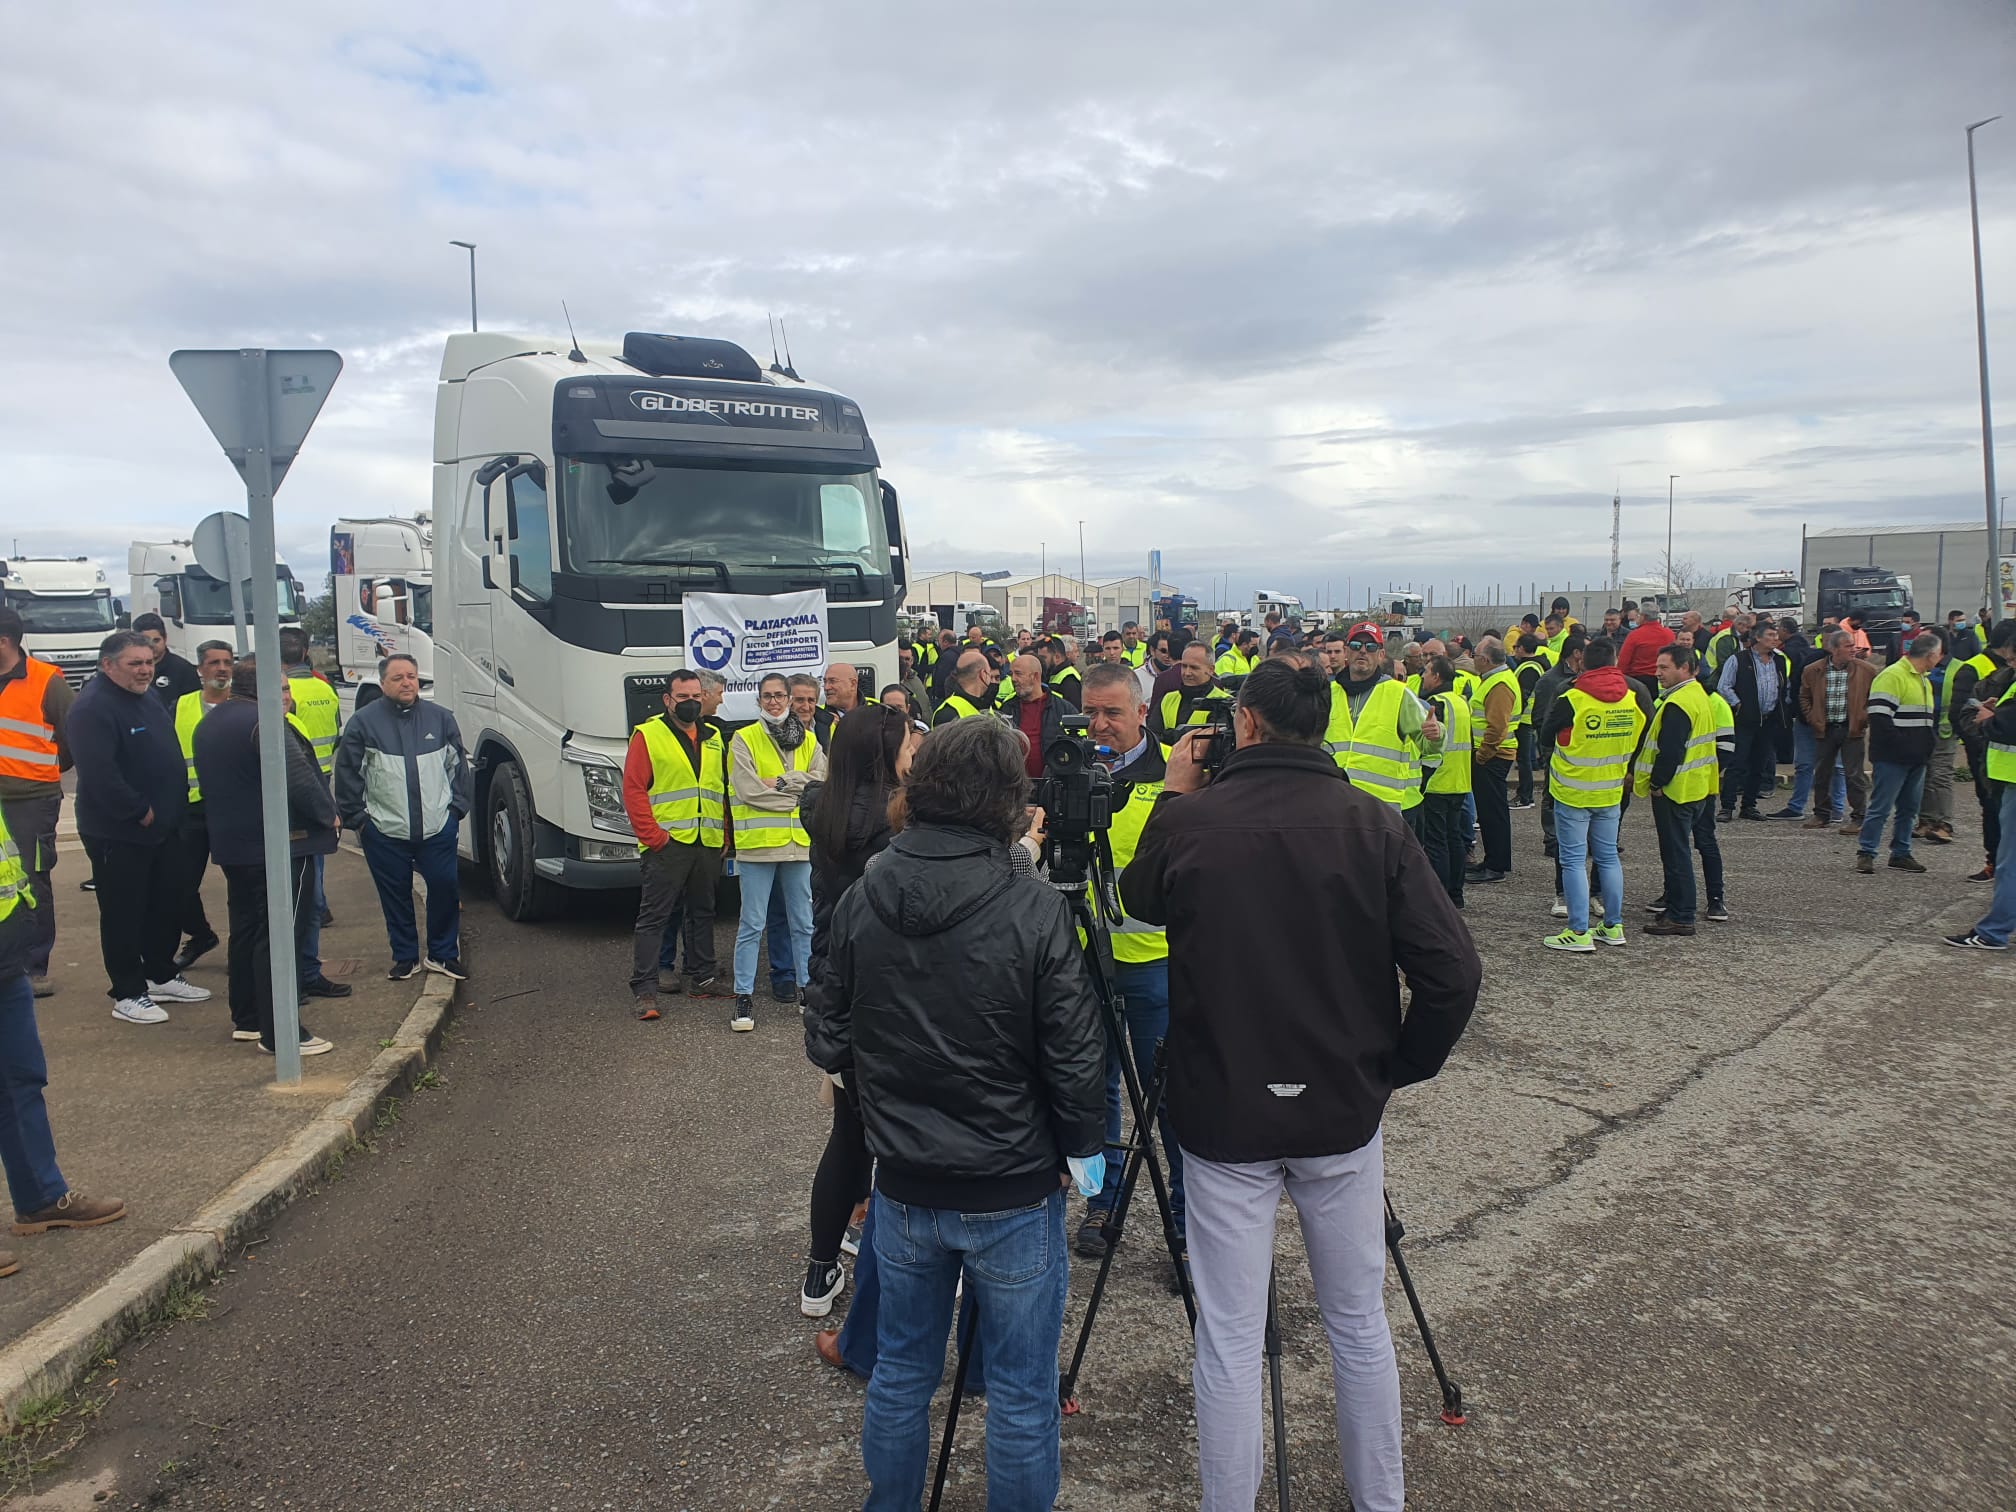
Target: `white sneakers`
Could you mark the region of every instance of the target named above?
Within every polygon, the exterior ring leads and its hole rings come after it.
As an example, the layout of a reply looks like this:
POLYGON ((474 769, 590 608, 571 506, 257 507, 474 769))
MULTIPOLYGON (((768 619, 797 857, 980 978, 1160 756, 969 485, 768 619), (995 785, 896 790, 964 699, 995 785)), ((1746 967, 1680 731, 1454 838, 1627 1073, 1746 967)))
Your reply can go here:
MULTIPOLYGON (((335 1048, 333 1043, 311 1034, 299 1041, 299 1054, 304 1058, 328 1053, 335 1048)), ((276 1053, 261 1044, 262 1052, 268 1054, 276 1053)))
POLYGON ((136 998, 118 999, 112 1012, 113 1018, 129 1023, 143 1025, 163 1023, 169 1020, 169 1014, 152 1000, 151 996, 144 994, 136 998))
POLYGON ((196 986, 188 982, 184 976, 179 974, 164 982, 149 981, 147 998, 189 1003, 208 1001, 212 995, 209 989, 196 986))

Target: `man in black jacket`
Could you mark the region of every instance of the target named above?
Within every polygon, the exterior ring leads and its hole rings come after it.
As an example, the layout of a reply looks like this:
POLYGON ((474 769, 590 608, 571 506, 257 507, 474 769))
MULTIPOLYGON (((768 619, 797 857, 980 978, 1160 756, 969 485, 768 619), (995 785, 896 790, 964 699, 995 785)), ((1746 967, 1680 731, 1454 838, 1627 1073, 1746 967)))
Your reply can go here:
MULTIPOLYGON (((226 879, 230 935, 227 956, 234 1041, 256 1041, 266 1053, 274 1052, 274 986, 271 970, 257 697, 258 671, 254 657, 239 660, 232 671, 232 698, 203 719, 192 740, 198 779, 204 793, 212 853, 226 879)), ((297 960, 317 903, 313 858, 336 851, 338 826, 336 806, 308 738, 289 722, 284 729, 293 937, 297 960)), ((334 1048, 301 1023, 299 1029, 301 1055, 319 1055, 334 1048)), ((282 707, 291 711, 292 701, 282 681, 282 707)))
MULTIPOLYGON (((1789 726, 1798 697, 1788 658, 1778 648, 1778 627, 1768 619, 1754 626, 1746 647, 1725 657, 1717 676, 1717 689, 1734 710, 1736 749, 1720 798, 1722 817, 1727 821, 1738 800, 1740 784, 1741 819, 1762 820, 1766 817, 1758 807, 1759 796, 1775 778, 1777 739, 1782 728, 1789 726)), ((1749 616, 1738 616, 1739 624, 1749 616)))
POLYGON ((986 1361, 988 1505, 1049 1508, 1060 1482, 1057 1356, 1067 1281, 1062 1181, 1067 1167, 1087 1196, 1103 1183, 1105 1037, 1065 898, 1011 871, 1007 850, 1026 820, 1027 783, 1019 742, 1001 720, 973 718, 935 729, 918 746, 901 798, 905 822, 885 853, 838 902, 805 1008, 807 1053, 818 1068, 843 1077, 858 1098, 868 1146, 877 1159, 872 1238, 882 1289, 877 1361, 868 1388, 861 1444, 874 1506, 918 1506, 929 1456, 929 1405, 942 1373, 958 1278, 977 1300, 979 1336, 986 1361))
POLYGON ((165 1023, 169 1015, 158 1002, 205 1002, 211 993, 184 980, 174 964, 182 909, 178 891, 185 883, 182 852, 175 843, 187 803, 187 768, 174 731, 171 708, 154 695, 155 657, 147 642, 136 632, 117 631, 100 643, 99 672, 81 691, 69 716, 68 737, 77 776, 77 825, 97 883, 101 944, 116 1019, 135 1024, 165 1023))
POLYGON ((197 668, 179 655, 168 649, 164 621, 158 613, 142 613, 133 622, 132 631, 143 639, 155 657, 151 684, 171 714, 182 695, 200 690, 201 678, 197 668))
POLYGON ((1260 1356, 1278 1202, 1284 1188, 1298 1209, 1336 1365, 1345 1475, 1354 1507, 1399 1510, 1403 1497, 1398 1379, 1383 1303, 1382 1114, 1390 1091, 1437 1074, 1475 1007, 1482 969, 1470 936, 1397 808, 1356 789, 1320 747, 1330 712, 1330 686, 1317 670, 1270 660, 1247 675, 1234 712, 1237 751, 1206 788, 1193 736, 1175 746, 1160 802, 1119 885, 1131 915, 1167 927, 1172 971, 1167 1096, 1185 1167, 1188 1241, 1198 1308, 1194 1378, 1204 1505, 1251 1507, 1260 1481, 1260 1356), (1221 921, 1226 878, 1241 878, 1243 931, 1237 949, 1226 949, 1221 921), (1398 976, 1411 988, 1411 1010, 1402 1017, 1398 976), (1314 901, 1329 927, 1305 927, 1314 901))

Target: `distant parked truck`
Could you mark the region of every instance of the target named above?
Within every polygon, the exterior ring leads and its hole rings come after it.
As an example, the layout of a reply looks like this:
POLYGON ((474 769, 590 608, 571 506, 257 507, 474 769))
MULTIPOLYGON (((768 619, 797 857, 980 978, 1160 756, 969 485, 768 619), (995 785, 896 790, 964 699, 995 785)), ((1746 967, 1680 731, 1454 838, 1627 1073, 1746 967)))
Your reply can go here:
POLYGON ((0 563, 0 601, 22 616, 25 651, 59 668, 71 686, 79 686, 95 672, 99 643, 116 625, 107 575, 90 558, 41 558, 15 557, 0 563))
POLYGON ((1897 655, 1903 612, 1914 609, 1909 579, 1880 566, 1826 568, 1819 568, 1817 615, 1822 619, 1859 615, 1873 648, 1893 658, 1897 655))
POLYGON ((1093 627, 1093 616, 1086 606, 1069 598, 1047 597, 1042 600, 1042 612, 1035 630, 1038 635, 1070 635, 1081 640, 1090 637, 1093 627))
POLYGON ((1729 612, 1748 612, 1780 618, 1789 617, 1804 624, 1804 589, 1796 573, 1781 569, 1733 573, 1725 578, 1726 606, 1729 612))
POLYGON ((358 705, 366 705, 377 696, 379 659, 398 651, 416 658, 423 694, 431 694, 434 677, 431 517, 424 513, 415 518, 337 519, 330 531, 330 567, 334 597, 336 647, 342 680, 358 687, 358 705))
MULTIPOLYGON (((133 543, 129 545, 130 609, 134 617, 150 611, 162 615, 168 649, 194 664, 197 646, 206 640, 233 640, 233 620, 230 585, 197 566, 189 540, 133 543)), ((304 597, 299 583, 285 563, 275 562, 274 570, 278 585, 279 622, 283 626, 299 626, 304 597)), ((248 583, 245 608, 249 625, 252 609, 248 583)))

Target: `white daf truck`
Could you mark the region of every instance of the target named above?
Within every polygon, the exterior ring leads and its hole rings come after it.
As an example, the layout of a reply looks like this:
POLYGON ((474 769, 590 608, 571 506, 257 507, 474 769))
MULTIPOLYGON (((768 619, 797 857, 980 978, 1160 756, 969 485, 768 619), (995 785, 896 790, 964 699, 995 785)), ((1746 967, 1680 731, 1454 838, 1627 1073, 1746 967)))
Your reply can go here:
MULTIPOLYGON (((129 547, 130 597, 128 607, 133 618, 150 611, 162 615, 168 649, 194 664, 197 645, 210 640, 233 641, 233 619, 230 586, 226 580, 213 577, 195 562, 193 547, 188 540, 131 543, 129 547)), ((285 563, 275 563, 280 625, 298 627, 305 600, 301 586, 285 563)), ((245 610, 249 620, 252 608, 248 591, 245 610)))
POLYGON ((99 645, 116 623, 107 574, 90 558, 45 558, 13 557, 0 564, 0 601, 22 616, 24 650, 58 667, 72 687, 79 686, 96 672, 99 645))
POLYGON ((356 688, 358 706, 368 705, 377 695, 379 659, 396 651, 413 656, 418 665, 423 695, 431 694, 434 672, 432 549, 432 518, 423 512, 416 518, 399 517, 339 519, 330 528, 330 571, 334 599, 336 647, 342 681, 356 688))
POLYGON ((694 591, 738 596, 748 633, 766 630, 765 599, 822 595, 830 657, 855 664, 879 686, 895 680, 897 612, 907 585, 907 556, 896 492, 878 477, 878 457, 857 404, 724 341, 633 333, 614 344, 485 331, 448 337, 437 394, 433 492, 435 701, 453 710, 475 768, 474 811, 460 832, 461 853, 487 870, 498 905, 515 920, 538 919, 566 890, 636 886, 636 843, 621 803, 621 765, 632 728, 658 710, 669 673, 690 663, 722 664, 723 626, 686 626, 685 597, 694 591))

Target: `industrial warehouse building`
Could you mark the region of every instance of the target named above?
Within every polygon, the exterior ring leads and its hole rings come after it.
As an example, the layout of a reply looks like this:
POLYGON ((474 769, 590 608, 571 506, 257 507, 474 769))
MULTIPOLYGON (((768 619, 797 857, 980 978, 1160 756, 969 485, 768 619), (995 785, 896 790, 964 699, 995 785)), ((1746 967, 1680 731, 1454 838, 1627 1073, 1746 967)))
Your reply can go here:
MULTIPOLYGON (((1988 549, 1984 522, 1834 528, 1806 533, 1802 541, 1801 576, 1810 613, 1818 601, 1818 574, 1822 567, 1878 566, 1911 578, 1914 605, 1927 621, 1940 621, 1951 610, 1963 610, 1970 619, 1982 605, 1988 549)), ((2006 525, 2000 532, 2000 556, 2016 555, 2016 529, 2006 525)))
MULTIPOLYGON (((1039 619, 1044 598, 1068 599, 1091 609, 1100 631, 1115 629, 1130 621, 1147 627, 1151 621, 1152 584, 1144 575, 1083 581, 1062 573, 985 579, 966 572, 941 572, 916 578, 905 598, 906 611, 914 613, 939 613, 942 623, 960 602, 984 602, 996 609, 1011 629, 1033 628, 1039 619)), ((1179 591, 1167 583, 1161 585, 1164 594, 1179 591)))

